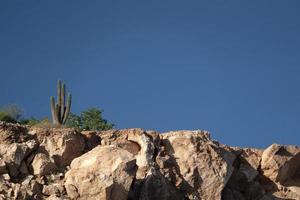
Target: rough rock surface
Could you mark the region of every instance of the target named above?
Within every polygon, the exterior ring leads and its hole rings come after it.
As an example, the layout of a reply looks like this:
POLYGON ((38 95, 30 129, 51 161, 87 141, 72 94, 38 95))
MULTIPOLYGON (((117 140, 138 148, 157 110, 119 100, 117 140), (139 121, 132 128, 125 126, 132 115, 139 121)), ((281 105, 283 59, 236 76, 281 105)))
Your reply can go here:
POLYGON ((262 155, 261 166, 264 175, 273 181, 283 184, 291 178, 293 178, 300 166, 300 148, 295 146, 284 146, 276 144, 273 144, 264 151, 262 155))
POLYGON ((176 132, 172 132, 161 135, 161 151, 157 159, 163 174, 177 189, 187 197, 191 199, 221 199, 221 193, 230 177, 233 171, 233 167, 231 162, 227 160, 225 154, 230 152, 223 151, 219 144, 211 140, 208 133, 203 131, 180 131, 176 132))
POLYGON ((79 132, 72 129, 36 128, 0 122, 0 199, 46 199, 50 200, 67 199, 93 199, 166 200, 182 200, 186 199, 213 200, 276 200, 280 199, 293 200, 300 200, 300 147, 274 144, 265 149, 228 147, 212 140, 206 131, 176 131, 162 134, 152 131, 147 131, 140 129, 113 130, 98 132, 85 131, 79 132))
POLYGON ((43 129, 40 128, 36 129, 32 129, 28 132, 31 134, 36 134, 38 140, 40 144, 38 151, 43 153, 50 157, 55 162, 56 166, 60 168, 64 168, 69 165, 73 159, 83 154, 85 146, 84 136, 80 133, 72 129, 43 129))
POLYGON ((126 200, 135 174, 137 169, 136 160, 131 153, 115 146, 99 146, 80 157, 73 160, 71 164, 71 169, 65 174, 65 186, 68 194, 71 198, 96 200, 99 199, 126 200))

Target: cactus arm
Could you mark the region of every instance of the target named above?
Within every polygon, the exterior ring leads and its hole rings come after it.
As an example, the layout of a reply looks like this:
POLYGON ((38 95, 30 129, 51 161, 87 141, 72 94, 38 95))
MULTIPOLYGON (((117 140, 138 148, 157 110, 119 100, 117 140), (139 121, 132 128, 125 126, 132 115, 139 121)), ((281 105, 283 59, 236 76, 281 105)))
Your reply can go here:
POLYGON ((51 96, 50 101, 51 110, 52 118, 54 124, 58 124, 58 121, 56 109, 55 101, 54 97, 51 96))
POLYGON ((64 83, 62 83, 61 90, 61 97, 60 95, 61 100, 60 115, 61 122, 63 122, 64 117, 65 113, 65 92, 66 88, 64 83))
POLYGON ((65 109, 64 118, 62 122, 64 124, 65 124, 68 118, 70 112, 71 104, 72 96, 73 95, 69 94, 67 99, 67 103, 65 109))
POLYGON ((55 105, 56 114, 56 118, 58 123, 56 124, 61 124, 61 121, 58 114, 60 111, 58 104, 55 105))
POLYGON ((57 103, 58 107, 57 114, 59 119, 61 119, 61 112, 60 112, 62 104, 61 94, 62 84, 61 80, 58 80, 57 89, 57 101, 58 101, 57 103))

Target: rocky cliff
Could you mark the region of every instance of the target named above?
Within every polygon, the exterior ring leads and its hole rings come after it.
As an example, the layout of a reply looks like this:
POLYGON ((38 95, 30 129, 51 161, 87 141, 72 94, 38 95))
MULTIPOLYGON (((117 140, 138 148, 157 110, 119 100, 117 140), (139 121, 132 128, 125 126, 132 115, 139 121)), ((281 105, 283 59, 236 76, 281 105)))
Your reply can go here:
POLYGON ((261 200, 284 199, 300 199, 300 148, 296 146, 285 146, 274 144, 264 150, 260 149, 230 147, 219 143, 211 139, 209 133, 202 131, 176 131, 162 134, 152 131, 146 131, 139 129, 113 130, 100 132, 78 132, 72 129, 52 129, 34 128, 4 123, 0 123, 0 199, 69 199, 142 200, 180 200, 184 199, 219 200, 261 200))

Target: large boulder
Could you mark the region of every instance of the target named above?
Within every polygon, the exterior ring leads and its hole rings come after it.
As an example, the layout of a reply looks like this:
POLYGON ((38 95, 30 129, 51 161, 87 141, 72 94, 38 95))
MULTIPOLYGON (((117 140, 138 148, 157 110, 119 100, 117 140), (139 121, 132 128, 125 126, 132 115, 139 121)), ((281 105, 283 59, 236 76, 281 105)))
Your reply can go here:
POLYGON ((263 182, 265 189, 275 197, 281 199, 300 199, 300 147, 294 146, 286 146, 277 144, 273 144, 264 151, 261 158, 261 170, 263 175, 267 181, 263 182))
POLYGON ((104 131, 98 134, 101 139, 101 145, 114 145, 133 154, 136 159, 136 163, 138 167, 130 192, 128 195, 128 199, 152 200, 157 199, 171 199, 175 200, 184 198, 184 196, 162 175, 156 162, 155 158, 160 147, 159 146, 160 138, 158 133, 154 131, 145 131, 141 129, 126 129, 122 130, 114 130, 104 131))
POLYGON ((273 144, 264 151, 262 155, 261 166, 262 171, 264 175, 265 176, 271 180, 275 182, 278 182, 283 185, 290 179, 293 179, 300 169, 300 147, 294 146, 286 146, 275 144, 273 144))
POLYGON ((159 133, 152 131, 145 131, 141 129, 126 129, 122 130, 113 130, 105 131, 101 132, 101 145, 115 145, 131 153, 135 156, 138 169, 136 176, 136 179, 145 179, 149 174, 155 165, 154 160, 155 153, 158 148, 159 144, 159 133))
POLYGON ((123 200, 127 199, 128 194, 137 169, 136 162, 134 155, 116 146, 98 146, 89 152, 73 160, 71 164, 71 168, 65 175, 65 186, 68 196, 74 199, 91 199, 89 200, 98 199, 123 200))
POLYGON ((230 152, 226 151, 217 143, 212 141, 208 133, 204 131, 178 131, 176 132, 171 132, 161 135, 161 142, 162 148, 156 160, 160 167, 162 174, 179 190, 188 198, 193 199, 209 199, 220 200, 222 195, 221 194, 233 171, 232 162, 233 159, 228 159, 235 156, 230 154, 230 152))

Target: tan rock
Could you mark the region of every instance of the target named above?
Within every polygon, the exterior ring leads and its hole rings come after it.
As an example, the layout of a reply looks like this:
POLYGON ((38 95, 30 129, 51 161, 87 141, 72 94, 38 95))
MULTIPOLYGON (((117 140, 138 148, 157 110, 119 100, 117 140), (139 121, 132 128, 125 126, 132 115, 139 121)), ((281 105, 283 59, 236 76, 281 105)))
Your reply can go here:
POLYGON ((158 147, 159 139, 159 133, 152 131, 145 131, 141 129, 125 129, 123 130, 115 130, 103 131, 100 136, 102 145, 115 145, 131 153, 135 156, 138 169, 136 176, 137 179, 144 179, 151 172, 151 168, 153 168, 155 164, 154 161, 154 157, 155 151, 158 147))
POLYGON ((76 158, 83 154, 85 146, 84 137, 79 133, 73 129, 35 129, 30 131, 37 132, 38 139, 41 144, 39 150, 41 152, 46 151, 51 159, 53 159, 57 167, 64 168, 70 164, 74 158, 76 158))
POLYGON ((0 156, 1 154, 3 160, 6 164, 6 168, 7 168, 11 176, 15 178, 19 175, 21 165, 25 158, 37 148, 37 144, 35 140, 30 140, 23 143, 3 144, 0 145, 0 156))
POLYGON ((260 175, 258 170, 259 170, 262 151, 263 150, 246 148, 245 149, 237 148, 232 148, 237 156, 234 162, 233 167, 234 165, 234 170, 227 184, 222 193, 222 199, 225 200, 240 200, 238 199, 245 200, 252 199, 254 200, 264 198, 266 192, 264 188, 257 180, 260 175))
POLYGON ((299 200, 300 198, 299 187, 283 187, 279 189, 274 192, 271 193, 272 196, 277 199, 282 199, 295 200, 299 200))
POLYGON ((28 128, 25 126, 24 126, 17 124, 8 123, 2 122, 0 120, 0 143, 3 144, 4 144, 23 143, 34 138, 32 135, 28 134, 28 128))
POLYGON ((245 174, 246 177, 248 182, 254 180, 259 173, 258 172, 260 166, 261 158, 263 151, 259 149, 254 149, 246 148, 248 149, 243 149, 243 151, 241 155, 240 154, 241 159, 240 162, 240 166, 239 170, 241 170, 241 172, 245 174))
POLYGON ((84 137, 86 146, 86 150, 90 151, 91 150, 97 146, 101 144, 101 140, 100 136, 96 133, 98 132, 92 131, 82 131, 81 133, 84 137))
POLYGON ((273 181, 281 183, 284 186, 285 182, 292 178, 299 171, 300 167, 300 148, 295 146, 284 146, 276 144, 273 144, 264 151, 262 155, 261 166, 264 175, 273 181))
POLYGON ((13 195, 14 199, 29 199, 30 197, 31 196, 27 193, 27 189, 26 186, 22 186, 21 184, 17 183, 13 183, 12 186, 13 191, 13 195))
POLYGON ((9 179, 4 178, 3 176, 4 175, 0 176, 0 194, 4 194, 8 195, 9 191, 10 193, 11 185, 11 181, 10 183, 9 179))
POLYGON ((71 164, 71 168, 65 175, 65 187, 69 196, 73 199, 102 199, 121 200, 126 199, 136 171, 136 161, 133 155, 127 151, 125 151, 115 146, 98 146, 89 152, 73 160, 71 164))
POLYGON ((204 131, 177 131, 164 134, 159 134, 153 131, 145 131, 141 129, 129 129, 79 133, 72 129, 42 128, 33 128, 0 122, 0 199, 106 199, 173 200, 191 199, 214 200, 260 200, 283 199, 296 200, 300 199, 300 148, 295 146, 272 145, 266 150, 262 150, 246 148, 230 147, 211 140, 209 134, 204 131), (83 155, 85 151, 90 151, 83 155))
POLYGON ((163 174, 183 193, 191 199, 212 199, 217 200, 221 199, 221 194, 233 171, 232 163, 229 163, 227 159, 228 155, 225 156, 224 150, 218 144, 211 141, 209 134, 204 131, 178 131, 176 132, 171 132, 161 135, 163 148, 164 148, 157 158, 159 164, 163 174))
POLYGON ((8 181, 12 180, 11 179, 8 173, 4 173, 6 174, 2 174, 0 177, 5 180, 8 181))
POLYGON ((58 197, 63 195, 62 194, 64 190, 63 186, 59 184, 53 184, 49 185, 45 185, 43 188, 42 193, 45 195, 49 196, 54 195, 58 197))
POLYGON ((34 178, 34 176, 30 175, 28 176, 24 178, 26 179, 22 180, 21 185, 22 189, 26 191, 27 195, 31 196, 31 197, 38 194, 41 194, 42 187, 34 178))
POLYGON ((31 167, 34 175, 37 175, 42 176, 47 175, 56 171, 57 171, 57 168, 53 160, 46 155, 47 154, 41 153, 37 153, 34 158, 31 164, 31 167))

